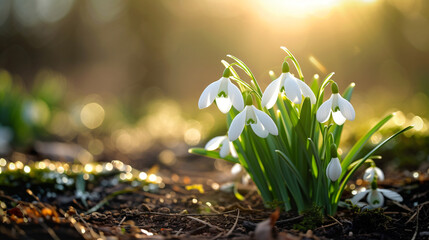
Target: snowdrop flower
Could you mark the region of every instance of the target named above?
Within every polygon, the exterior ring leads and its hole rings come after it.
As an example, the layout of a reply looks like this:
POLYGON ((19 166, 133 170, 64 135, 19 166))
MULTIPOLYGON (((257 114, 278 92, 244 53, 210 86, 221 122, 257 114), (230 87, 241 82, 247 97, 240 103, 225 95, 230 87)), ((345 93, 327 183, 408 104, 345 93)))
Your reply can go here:
POLYGON ((242 95, 238 87, 231 83, 230 78, 229 80, 230 72, 229 68, 226 68, 224 72, 223 77, 207 86, 201 95, 199 101, 198 105, 200 109, 206 108, 212 104, 215 99, 216 103, 220 111, 225 114, 229 112, 232 105, 239 111, 243 110, 244 104, 242 95))
POLYGON ((312 90, 301 80, 293 76, 289 71, 289 67, 286 61, 284 61, 282 69, 282 74, 275 80, 271 82, 264 92, 262 97, 261 104, 268 109, 272 108, 276 102, 278 97, 279 92, 284 91, 287 98, 293 102, 293 103, 300 104, 302 100, 302 95, 305 97, 309 97, 312 104, 316 104, 316 98, 312 90))
POLYGON ((316 116, 317 120, 322 123, 327 122, 330 117, 332 111, 332 115, 334 122, 338 125, 344 124, 345 120, 354 120, 355 116, 355 112, 353 107, 350 102, 345 99, 339 94, 338 87, 336 83, 332 83, 332 94, 330 98, 321 105, 317 111, 316 116))
POLYGON ((383 206, 384 204, 384 197, 386 197, 394 201, 400 202, 404 199, 397 193, 393 191, 386 189, 380 189, 376 188, 374 189, 370 189, 359 193, 354 196, 351 200, 351 202, 355 205, 359 204, 359 201, 365 197, 368 193, 368 195, 366 199, 368 204, 368 208, 378 208, 383 206))
POLYGON ((238 155, 235 148, 234 147, 233 143, 229 141, 227 136, 217 136, 209 141, 205 146, 205 150, 212 151, 216 149, 220 148, 220 152, 219 153, 220 157, 225 158, 229 153, 233 157, 238 159, 238 155))
POLYGON ((335 144, 334 144, 332 145, 331 146, 331 160, 328 165, 326 169, 326 174, 329 179, 334 182, 341 176, 342 170, 341 164, 338 158, 337 154, 337 150, 335 144))
POLYGON ((230 127, 228 131, 228 137, 230 141, 236 140, 241 134, 243 130, 245 125, 250 125, 253 130, 258 137, 266 138, 270 132, 273 135, 278 135, 278 130, 276 125, 272 119, 264 112, 255 108, 252 104, 251 97, 249 97, 248 100, 247 105, 242 112, 239 113, 232 121, 230 127))
POLYGON ((363 179, 367 181, 372 182, 373 181, 375 176, 376 176, 376 179, 382 181, 384 180, 384 174, 380 168, 373 166, 368 168, 367 168, 364 173, 363 179))

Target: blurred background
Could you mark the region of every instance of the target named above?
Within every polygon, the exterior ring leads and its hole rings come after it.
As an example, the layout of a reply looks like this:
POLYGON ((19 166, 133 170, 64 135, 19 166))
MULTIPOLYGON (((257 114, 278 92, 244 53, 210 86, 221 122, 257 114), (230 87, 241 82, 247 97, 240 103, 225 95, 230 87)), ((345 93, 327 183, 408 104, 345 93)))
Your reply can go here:
POLYGON ((21 152, 61 159, 77 159, 83 163, 98 160, 120 159, 135 166, 146 167, 158 162, 164 166, 174 166, 178 158, 188 158, 187 149, 192 146, 203 146, 210 137, 225 134, 225 117, 214 107, 199 111, 197 105, 198 97, 207 85, 220 77, 223 71, 222 61, 229 53, 245 61, 265 90, 269 82, 268 70, 272 70, 279 74, 285 53, 279 49, 283 45, 291 50, 300 62, 307 83, 317 74, 323 78, 332 71, 342 91, 353 81, 356 85, 352 102, 358 115, 355 121, 347 123, 343 149, 347 150, 347 142, 354 142, 377 121, 390 112, 399 111, 393 121, 382 133, 374 135, 370 144, 376 144, 393 131, 412 123, 416 129, 386 147, 386 161, 413 168, 428 163, 429 69, 429 2, 422 0, 305 0, 298 1, 278 0, 236 0, 167 0, 149 1, 91 0, 33 0, 1 0, 0 5, 0 99, 0 151, 3 157, 21 152))

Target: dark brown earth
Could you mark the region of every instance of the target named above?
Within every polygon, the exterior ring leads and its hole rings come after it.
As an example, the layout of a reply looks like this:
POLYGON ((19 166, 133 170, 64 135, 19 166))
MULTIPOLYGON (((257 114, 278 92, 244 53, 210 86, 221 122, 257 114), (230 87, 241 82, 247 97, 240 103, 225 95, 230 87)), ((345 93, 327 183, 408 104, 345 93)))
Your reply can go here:
MULTIPOLYGON (((136 239, 140 238, 151 239, 364 239, 429 239, 429 178, 422 174, 419 179, 404 177, 399 173, 394 177, 380 183, 380 187, 395 189, 405 198, 403 203, 386 202, 386 208, 370 211, 362 211, 358 209, 340 208, 336 215, 324 217, 320 220, 311 212, 300 215, 294 212, 280 213, 271 208, 264 207, 262 200, 252 186, 243 187, 239 190, 245 197, 244 201, 237 200, 232 193, 217 190, 217 185, 226 174, 204 167, 199 171, 192 171, 198 161, 207 161, 194 158, 190 158, 178 168, 163 167, 162 175, 165 187, 152 192, 143 191, 141 187, 132 187, 126 183, 121 183, 113 188, 103 188, 99 186, 89 186, 88 191, 96 192, 101 196, 96 200, 87 201, 87 207, 79 200, 73 199, 73 192, 67 191, 53 199, 39 199, 36 194, 23 188, 18 189, 2 188, 0 192, 0 201, 6 204, 1 211, 0 239, 136 239), (198 191, 201 185, 204 192, 198 191), (112 197, 111 193, 120 193, 112 197), (189 190, 191 184, 194 189, 189 190)), ((345 193, 344 199, 350 197, 350 193, 345 193)))

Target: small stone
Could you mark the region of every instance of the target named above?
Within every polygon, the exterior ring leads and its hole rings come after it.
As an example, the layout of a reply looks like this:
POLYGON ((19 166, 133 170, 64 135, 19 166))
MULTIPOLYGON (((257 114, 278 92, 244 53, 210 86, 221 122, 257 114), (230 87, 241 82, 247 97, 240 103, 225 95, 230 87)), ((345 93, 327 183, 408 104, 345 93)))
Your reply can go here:
POLYGON ((158 212, 163 213, 169 213, 172 211, 168 208, 166 207, 162 207, 158 209, 158 212))

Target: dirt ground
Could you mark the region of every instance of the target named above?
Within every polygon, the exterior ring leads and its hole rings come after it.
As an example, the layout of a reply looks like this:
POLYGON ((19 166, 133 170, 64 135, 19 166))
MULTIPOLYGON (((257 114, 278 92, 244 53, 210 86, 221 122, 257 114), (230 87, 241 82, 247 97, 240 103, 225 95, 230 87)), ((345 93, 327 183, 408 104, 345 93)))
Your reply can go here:
MULTIPOLYGON (((42 198, 37 186, 14 188, 2 187, 0 191, 1 210, 0 239, 169 239, 429 239, 429 179, 423 175, 417 179, 402 176, 400 172, 393 178, 389 178, 379 185, 384 188, 390 188, 399 192, 404 198, 404 202, 398 204, 388 200, 383 209, 368 211, 340 207, 336 215, 323 217, 320 221, 312 211, 300 215, 295 212, 279 212, 274 209, 265 207, 260 197, 252 186, 243 186, 239 190, 245 197, 244 201, 237 200, 231 192, 220 190, 226 188, 225 182, 229 182, 231 176, 213 168, 213 163, 208 160, 191 157, 173 167, 162 166, 163 188, 145 191, 140 187, 134 187, 127 183, 119 183, 114 186, 88 185, 88 192, 97 197, 89 198, 84 204, 81 199, 77 199, 73 191, 66 191, 54 197, 42 198)), ((343 198, 349 198, 351 193, 345 193, 343 198)))

